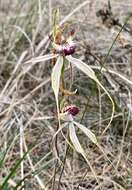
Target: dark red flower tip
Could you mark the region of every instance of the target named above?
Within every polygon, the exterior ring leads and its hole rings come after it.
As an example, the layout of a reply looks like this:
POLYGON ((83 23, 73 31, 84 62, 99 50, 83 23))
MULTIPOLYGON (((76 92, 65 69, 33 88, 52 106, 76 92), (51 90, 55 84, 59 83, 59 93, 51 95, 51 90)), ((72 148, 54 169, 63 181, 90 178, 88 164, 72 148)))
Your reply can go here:
POLYGON ((69 46, 65 46, 64 45, 63 50, 65 56, 70 55, 71 55, 75 52, 76 46, 74 45, 67 45, 69 46))
POLYGON ((69 32, 69 36, 73 36, 75 33, 75 29, 73 29, 69 32))
POLYGON ((79 112, 79 108, 73 105, 69 105, 71 106, 68 106, 65 108, 65 112, 67 112, 73 116, 77 115, 79 112))

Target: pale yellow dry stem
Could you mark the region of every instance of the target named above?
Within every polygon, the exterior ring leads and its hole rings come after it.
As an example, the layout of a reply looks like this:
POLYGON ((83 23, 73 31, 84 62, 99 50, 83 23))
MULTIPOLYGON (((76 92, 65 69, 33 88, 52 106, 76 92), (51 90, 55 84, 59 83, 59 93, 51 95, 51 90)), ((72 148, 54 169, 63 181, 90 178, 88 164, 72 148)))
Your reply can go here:
MULTIPOLYGON (((123 151, 123 147, 125 139, 125 137, 128 127, 131 117, 131 110, 128 111, 128 116, 126 121, 126 125, 124 127, 122 139, 121 144, 120 152, 118 156, 117 163, 115 167, 116 169, 117 170, 121 161, 123 151)), ((126 90, 128 90, 130 104, 132 107, 131 93, 129 89, 126 90)))
MULTIPOLYGON (((15 111, 15 114, 17 121, 19 125, 20 139, 20 159, 22 159, 24 155, 23 146, 23 138, 24 134, 22 120, 21 118, 19 119, 15 111)), ((24 179, 24 161, 22 161, 20 165, 21 167, 21 180, 24 179)), ((24 185, 24 182, 22 182, 21 186, 25 186, 24 185)), ((22 190, 26 189, 23 187, 22 190)))
MULTIPOLYGON (((33 177, 35 177, 37 181, 41 188, 41 189, 46 190, 47 190, 47 189, 42 181, 38 175, 37 174, 33 177)), ((35 171, 35 169, 30 156, 31 155, 27 154, 27 157, 31 168, 34 173, 35 171)), ((23 137, 23 141, 25 150, 27 153, 28 150, 25 139, 24 135, 23 137)))
MULTIPOLYGON (((103 72, 107 72, 112 74, 115 75, 121 79, 123 79, 121 80, 130 85, 132 85, 132 80, 128 79, 127 77, 122 74, 118 72, 108 68, 107 70, 104 68, 102 68, 102 73, 103 72)), ((100 66, 89 66, 93 69, 95 69, 100 70, 101 68, 100 66)))

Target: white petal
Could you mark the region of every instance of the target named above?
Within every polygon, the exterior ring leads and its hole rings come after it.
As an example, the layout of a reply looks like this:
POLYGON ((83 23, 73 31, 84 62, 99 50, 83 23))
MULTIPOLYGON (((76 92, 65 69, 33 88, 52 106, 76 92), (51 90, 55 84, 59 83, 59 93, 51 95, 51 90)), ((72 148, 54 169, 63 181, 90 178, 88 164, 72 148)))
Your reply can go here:
POLYGON ((88 138, 95 144, 97 144, 97 139, 95 135, 90 131, 92 130, 90 130, 81 124, 77 122, 74 121, 74 123, 79 129, 83 131, 88 138))
POLYGON ((59 92, 60 84, 61 73, 63 65, 63 57, 61 56, 60 55, 57 59, 56 63, 53 68, 51 76, 51 80, 52 86, 55 96, 57 108, 58 115, 59 117, 59 105, 58 96, 59 92))

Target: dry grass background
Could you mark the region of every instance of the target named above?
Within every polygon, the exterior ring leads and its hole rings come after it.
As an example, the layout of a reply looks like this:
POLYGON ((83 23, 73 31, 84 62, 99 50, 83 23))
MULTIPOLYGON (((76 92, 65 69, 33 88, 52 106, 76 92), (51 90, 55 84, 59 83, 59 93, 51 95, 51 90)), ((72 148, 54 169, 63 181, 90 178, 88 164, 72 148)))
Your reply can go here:
MULTIPOLYGON (((45 118, 45 116, 54 116, 56 111, 55 102, 50 82, 51 65, 50 62, 39 63, 33 66, 25 63, 28 59, 49 53, 51 49, 48 42, 43 43, 50 30, 50 24, 52 9, 60 7, 61 14, 61 19, 65 19, 68 14, 76 9, 79 5, 84 3, 84 1, 78 0, 75 1, 67 0, 27 0, 1 0, 0 3, 0 154, 9 147, 3 166, 0 170, 0 181, 1 183, 5 175, 6 176, 29 145, 34 145, 34 147, 22 164, 15 176, 9 180, 9 189, 14 186, 21 177, 28 175, 25 184, 25 190, 35 189, 36 190, 42 189, 43 184, 47 185, 48 189, 52 189, 52 181, 54 169, 54 164, 55 158, 53 153, 52 138, 56 129, 56 120, 45 118), (22 146, 22 139, 23 135, 26 143, 22 146), (35 170, 38 176, 32 174, 35 170)), ((80 107, 80 114, 77 119, 89 127, 96 135, 105 152, 115 167, 116 171, 100 151, 87 140, 83 135, 78 133, 81 141, 88 155, 89 160, 96 171, 101 185, 97 184, 90 170, 81 156, 71 151, 68 154, 63 175, 62 174, 60 189, 72 190, 75 189, 82 189, 123 190, 130 190, 132 187, 132 175, 131 138, 132 132, 131 128, 132 106, 131 102, 132 78, 132 17, 127 24, 127 28, 131 31, 129 33, 124 31, 115 44, 107 60, 106 68, 100 72, 100 64, 96 61, 95 57, 101 60, 105 57, 113 41, 119 30, 118 26, 107 27, 96 14, 97 11, 107 6, 107 1, 103 0, 89 0, 87 4, 81 8, 69 18, 71 25, 77 30, 76 40, 78 44, 78 48, 75 55, 87 63, 97 72, 98 77, 111 94, 116 106, 116 110, 114 118, 110 128, 105 134, 101 134, 108 122, 111 113, 111 104, 105 95, 95 84, 81 73, 74 70, 74 78, 73 89, 78 88, 77 96, 71 101, 80 107)), ((111 0, 112 10, 115 18, 119 18, 120 23, 124 24, 124 20, 129 12, 132 12, 132 4, 131 0, 111 0)), ((65 140, 60 136, 58 145, 61 158, 63 160, 66 145, 65 140)), ((56 184, 59 182, 60 170, 56 176, 56 184)), ((69 75, 65 76, 68 80, 69 75)))

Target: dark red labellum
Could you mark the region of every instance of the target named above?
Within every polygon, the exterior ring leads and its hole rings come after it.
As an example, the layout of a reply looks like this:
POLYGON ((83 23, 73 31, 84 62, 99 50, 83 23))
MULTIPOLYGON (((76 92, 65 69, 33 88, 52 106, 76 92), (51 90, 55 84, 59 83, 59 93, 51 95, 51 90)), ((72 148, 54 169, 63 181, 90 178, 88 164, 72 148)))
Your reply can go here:
POLYGON ((75 33, 75 29, 72 29, 69 34, 71 36, 73 36, 75 33))
POLYGON ((68 106, 67 108, 66 106, 65 112, 67 112, 73 116, 77 115, 79 113, 79 109, 75 106, 68 106))
POLYGON ((75 47, 76 49, 75 45, 70 45, 72 46, 68 45, 70 46, 64 46, 63 51, 65 55, 65 56, 73 54, 75 51, 75 47))

